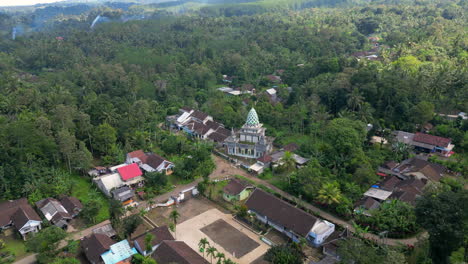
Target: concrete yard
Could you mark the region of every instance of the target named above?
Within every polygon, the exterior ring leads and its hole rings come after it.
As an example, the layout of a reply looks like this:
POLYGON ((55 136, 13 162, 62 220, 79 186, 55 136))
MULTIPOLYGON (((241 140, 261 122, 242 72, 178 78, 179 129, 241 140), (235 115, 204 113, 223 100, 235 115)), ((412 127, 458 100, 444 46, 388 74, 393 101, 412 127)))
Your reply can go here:
MULTIPOLYGON (((211 245, 224 254, 228 258, 239 264, 250 264, 267 252, 269 246, 259 239, 260 237, 234 220, 232 215, 226 214, 215 208, 213 208, 192 218, 188 219, 177 225, 177 240, 182 240, 199 253, 199 248, 198 244, 201 238, 207 238, 211 245)), ((205 256, 208 261, 209 258, 205 256)))

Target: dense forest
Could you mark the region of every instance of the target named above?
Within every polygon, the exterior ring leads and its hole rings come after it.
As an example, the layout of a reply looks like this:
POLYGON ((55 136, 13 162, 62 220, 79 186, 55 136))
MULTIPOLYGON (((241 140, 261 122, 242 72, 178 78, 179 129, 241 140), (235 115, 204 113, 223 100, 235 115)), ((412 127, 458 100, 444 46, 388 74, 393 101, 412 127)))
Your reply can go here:
MULTIPOLYGON (((162 9, 161 4, 144 6, 144 10, 159 9, 150 19, 123 22, 115 20, 99 24, 91 30, 88 23, 101 11, 91 10, 83 20, 64 19, 45 30, 11 39, 1 38, 0 67, 0 200, 28 197, 31 202, 65 192, 71 188, 67 177, 84 172, 94 165, 113 165, 123 161, 125 153, 139 148, 175 158, 179 169, 175 175, 185 180, 209 174, 213 166, 209 160, 209 147, 173 136, 160 128, 167 115, 174 114, 184 105, 205 111, 230 129, 243 125, 248 110, 254 106, 269 135, 275 137, 278 145, 294 142, 300 146, 299 153, 312 160, 306 168, 287 173, 287 179, 276 182, 279 187, 308 201, 318 202, 340 216, 349 217, 354 203, 370 185, 378 180, 374 169, 387 160, 401 160, 407 157, 407 150, 385 148, 367 144, 369 137, 376 134, 386 137, 391 130, 420 131, 429 122, 434 126, 430 134, 453 138, 456 154, 445 165, 461 175, 468 176, 468 121, 460 119, 451 121, 437 115, 468 112, 468 68, 467 1, 456 0, 384 1, 325 1, 293 1, 283 5, 281 1, 264 0, 252 3, 204 6, 176 16, 162 9), (228 97, 216 89, 222 86, 223 75, 234 76, 232 86, 241 88, 251 84, 257 92, 251 96, 228 97), (276 85, 281 100, 273 103, 263 92, 276 85), (379 55, 375 61, 357 57, 357 53, 373 50, 379 55), (279 73, 282 84, 271 83, 265 76, 279 73), (324 190, 338 198, 339 202, 330 202, 324 190), (372 124, 372 129, 367 133, 366 124, 372 124), (197 159, 184 161, 189 156, 197 159)), ((395 212, 406 215, 410 224, 400 224, 396 229, 419 230, 413 224, 417 213, 403 205, 395 205, 395 212)), ((129 14, 137 10, 106 7, 107 16, 129 14)), ((439 261, 462 246, 463 238, 437 256, 439 261)), ((7 26, 11 17, 4 15, 0 22, 7 26)))

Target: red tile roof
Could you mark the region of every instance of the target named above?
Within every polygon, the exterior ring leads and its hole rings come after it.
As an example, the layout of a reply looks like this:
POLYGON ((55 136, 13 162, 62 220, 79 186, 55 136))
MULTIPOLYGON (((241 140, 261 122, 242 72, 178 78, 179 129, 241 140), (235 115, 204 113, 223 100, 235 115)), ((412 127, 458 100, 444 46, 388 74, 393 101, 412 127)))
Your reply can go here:
POLYGON ((413 139, 413 141, 433 145, 440 147, 446 147, 451 143, 451 139, 442 137, 435 136, 417 132, 419 133, 416 133, 413 139))
POLYGON ((131 179, 142 175, 143 174, 138 165, 139 164, 133 163, 132 164, 122 167, 121 167, 117 169, 123 180, 126 181, 131 179))

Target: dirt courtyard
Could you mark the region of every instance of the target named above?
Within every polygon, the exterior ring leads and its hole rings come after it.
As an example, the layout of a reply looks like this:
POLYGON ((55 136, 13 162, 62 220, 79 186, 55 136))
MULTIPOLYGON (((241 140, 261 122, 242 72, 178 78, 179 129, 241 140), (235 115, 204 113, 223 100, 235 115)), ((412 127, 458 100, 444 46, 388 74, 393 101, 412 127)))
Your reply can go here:
POLYGON ((201 231, 218 244, 233 255, 240 258, 259 246, 259 244, 223 220, 219 219, 209 225, 202 228, 201 231))
POLYGON ((226 213, 226 211, 211 201, 206 198, 199 195, 195 197, 190 196, 185 200, 176 206, 164 207, 158 207, 154 209, 150 210, 147 216, 159 226, 168 225, 171 221, 169 216, 172 211, 176 209, 180 215, 176 224, 180 224, 186 221, 211 209, 216 208, 226 213))
POLYGON ((195 251, 199 252, 199 248, 198 244, 201 238, 205 238, 209 241, 210 245, 214 246, 218 251, 224 253, 226 257, 239 264, 250 264, 264 254, 265 254, 269 247, 268 245, 261 241, 259 236, 240 224, 234 220, 232 215, 224 213, 217 209, 213 208, 205 212, 183 222, 177 225, 176 233, 177 239, 185 242, 195 251))
POLYGON ((249 176, 249 174, 244 170, 240 168, 235 167, 233 164, 226 160, 218 156, 213 154, 212 156, 213 160, 216 165, 216 167, 214 171, 209 175, 211 179, 224 177, 234 175, 249 176))

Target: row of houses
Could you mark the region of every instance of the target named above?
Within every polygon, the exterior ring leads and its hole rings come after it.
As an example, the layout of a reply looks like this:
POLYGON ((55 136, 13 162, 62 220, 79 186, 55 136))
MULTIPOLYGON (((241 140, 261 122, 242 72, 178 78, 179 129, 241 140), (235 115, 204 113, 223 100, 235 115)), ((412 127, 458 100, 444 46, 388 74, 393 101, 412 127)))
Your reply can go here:
POLYGON ((184 242, 175 240, 167 226, 160 226, 136 237, 130 241, 124 240, 117 242, 112 239, 109 234, 93 231, 92 235, 82 238, 81 243, 81 247, 86 257, 91 264, 105 264, 130 263, 133 256, 138 253, 144 256, 153 258, 157 263, 164 264, 174 263, 183 264, 209 264, 206 260, 184 242), (151 241, 151 250, 148 250, 145 239, 148 233, 154 237, 151 241))
MULTIPOLYGON (((42 220, 33 207, 28 202, 26 198, 20 198, 22 199, 6 201, 0 203, 0 232, 14 227, 20 234, 25 241, 28 236, 38 232, 42 227, 42 220)), ((77 198, 65 196, 58 200, 51 198, 47 198, 39 201, 35 204, 44 217, 53 224, 61 228, 66 228, 70 220, 76 217, 82 209, 83 207, 81 203, 77 198)))
POLYGON ((371 216, 371 210, 379 208, 382 203, 390 200, 395 199, 414 205, 418 197, 422 195, 424 189, 429 182, 439 182, 446 172, 446 168, 438 164, 431 163, 419 157, 415 157, 399 163, 391 161, 387 162, 380 167, 378 174, 384 177, 381 181, 373 185, 364 193, 364 197, 355 206, 354 212, 371 216))
POLYGON ((154 153, 146 153, 141 150, 137 150, 127 154, 126 157, 125 163, 108 168, 102 167, 96 167, 88 173, 92 176, 94 176, 93 181, 105 195, 120 201, 125 205, 133 204, 134 188, 143 186, 144 182, 143 170, 145 173, 154 172, 159 172, 168 175, 173 172, 174 164, 166 159, 154 153))
POLYGON ((296 242, 299 242, 302 237, 315 246, 320 246, 325 240, 329 236, 335 231, 335 225, 325 220, 320 219, 294 206, 287 202, 280 199, 275 196, 260 189, 256 189, 251 185, 238 179, 234 178, 223 188, 223 198, 229 202, 246 200, 245 205, 250 213, 253 213, 258 220, 263 223, 272 227, 282 233, 296 242))
POLYGON ((193 137, 218 143, 222 143, 232 132, 225 128, 223 124, 214 121, 213 117, 201 111, 186 107, 182 107, 179 111, 179 114, 177 115, 168 116, 166 119, 170 127, 178 130, 183 131, 193 137))

